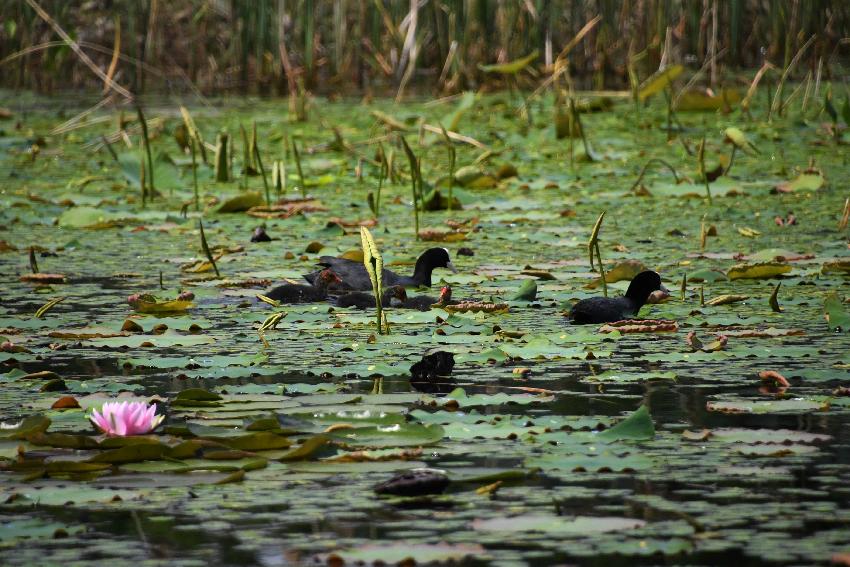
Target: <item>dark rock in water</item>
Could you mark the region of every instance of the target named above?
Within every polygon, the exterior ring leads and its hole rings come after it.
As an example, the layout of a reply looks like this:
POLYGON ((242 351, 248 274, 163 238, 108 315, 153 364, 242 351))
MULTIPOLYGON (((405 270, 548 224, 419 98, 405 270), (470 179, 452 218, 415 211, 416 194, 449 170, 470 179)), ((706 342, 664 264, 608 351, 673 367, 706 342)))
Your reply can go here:
POLYGON ((64 391, 69 390, 64 380, 60 378, 54 378, 45 383, 39 390, 41 392, 49 392, 64 391))
POLYGON ((445 351, 438 351, 431 354, 423 356, 421 360, 411 366, 410 371, 412 375, 412 379, 417 381, 426 380, 433 380, 440 376, 447 376, 451 375, 455 363, 453 353, 445 351))
POLYGON ((456 386, 455 381, 450 377, 455 363, 453 353, 444 351, 438 351, 425 356, 418 362, 412 365, 410 369, 411 375, 410 383, 413 388, 422 392, 432 394, 446 394, 452 391, 456 386))
POLYGON ((265 228, 261 226, 256 228, 250 240, 252 242, 268 242, 272 241, 271 237, 266 233, 265 228))
POLYGON ((432 469, 413 469, 396 475, 390 479, 374 486, 375 494, 399 496, 420 496, 443 493, 451 481, 443 471, 432 469))
POLYGON ((459 256, 474 256, 474 252, 471 248, 467 247, 462 247, 457 250, 456 255, 459 256))

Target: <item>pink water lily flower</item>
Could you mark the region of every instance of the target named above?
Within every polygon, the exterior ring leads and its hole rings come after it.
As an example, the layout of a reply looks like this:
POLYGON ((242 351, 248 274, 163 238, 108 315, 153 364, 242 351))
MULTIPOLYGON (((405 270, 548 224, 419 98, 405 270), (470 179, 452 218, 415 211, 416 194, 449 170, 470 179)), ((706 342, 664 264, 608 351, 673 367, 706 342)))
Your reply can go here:
POLYGON ((156 404, 149 406, 144 402, 108 402, 104 403, 100 411, 95 409, 88 417, 96 427, 109 436, 127 436, 144 434, 150 432, 163 421, 164 416, 156 414, 156 404))

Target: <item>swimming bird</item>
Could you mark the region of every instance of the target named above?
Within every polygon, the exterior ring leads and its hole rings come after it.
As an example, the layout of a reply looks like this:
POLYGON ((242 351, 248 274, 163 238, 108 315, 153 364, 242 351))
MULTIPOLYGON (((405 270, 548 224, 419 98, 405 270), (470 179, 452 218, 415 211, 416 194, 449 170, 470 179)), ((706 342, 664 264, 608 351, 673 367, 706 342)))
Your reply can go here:
POLYGON ((570 312, 569 317, 575 324, 594 324, 618 321, 635 317, 652 293, 657 290, 669 293, 666 288, 662 285, 660 276, 655 271, 643 271, 632 279, 625 296, 616 298, 596 297, 581 300, 575 304, 570 312))
MULTIPOLYGON (((337 297, 335 305, 339 307, 353 307, 359 309, 375 308, 375 302, 374 295, 370 292, 357 291, 353 291, 337 297)), ((384 290, 382 297, 382 307, 390 307, 393 299, 397 299, 402 302, 408 298, 404 286, 392 286, 384 290)))
MULTIPOLYGON (((437 268, 447 268, 456 273, 455 268, 451 261, 448 250, 444 248, 431 248, 422 253, 416 261, 413 276, 403 276, 387 269, 383 269, 382 280, 384 287, 399 285, 406 287, 430 287, 432 282, 431 278, 433 270, 437 268)), ((321 256, 317 265, 332 269, 342 279, 342 284, 337 288, 363 291, 371 290, 372 286, 368 273, 362 262, 347 259, 328 256, 321 256)), ((316 271, 304 276, 307 281, 313 283, 320 272, 316 271)))
POLYGON ((328 298, 328 288, 332 285, 338 285, 342 282, 338 275, 328 268, 319 273, 314 285, 298 284, 289 283, 274 287, 265 294, 268 298, 273 299, 282 303, 305 303, 322 301, 328 298))
POLYGON ((433 305, 442 306, 452 303, 451 297, 452 295, 452 288, 448 285, 441 288, 440 296, 437 299, 431 296, 423 295, 411 297, 402 302, 402 308, 415 309, 421 311, 429 311, 433 305))

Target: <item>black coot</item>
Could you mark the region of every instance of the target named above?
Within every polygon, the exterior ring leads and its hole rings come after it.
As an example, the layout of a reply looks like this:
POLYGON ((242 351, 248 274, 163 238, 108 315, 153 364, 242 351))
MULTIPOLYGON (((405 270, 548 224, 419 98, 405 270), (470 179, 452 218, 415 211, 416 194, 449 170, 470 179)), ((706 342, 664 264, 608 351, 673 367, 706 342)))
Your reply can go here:
MULTIPOLYGON (((371 292, 353 291, 340 296, 336 300, 335 304, 339 307, 353 307, 359 309, 375 308, 375 302, 374 296, 371 292)), ((384 291, 382 297, 382 307, 390 307, 393 299, 397 299, 403 302, 407 297, 405 288, 401 286, 392 286, 384 291)))
POLYGON ((666 288, 662 285, 660 276, 655 271, 643 271, 633 278, 624 297, 611 298, 597 297, 581 300, 574 305, 569 316, 573 323, 582 324, 595 324, 619 321, 635 317, 652 293, 657 290, 667 292, 666 288))
POLYGON ((328 269, 326 269, 318 274, 315 285, 295 284, 290 283, 281 285, 274 288, 264 295, 270 298, 283 303, 305 303, 322 301, 328 298, 328 288, 333 285, 338 285, 341 281, 338 275, 328 269))
MULTIPOLYGON (((432 271, 436 268, 447 268, 456 272, 446 248, 431 248, 422 253, 417 260, 414 271, 413 276, 403 276, 386 269, 383 270, 382 282, 385 287, 398 285, 408 287, 431 286, 431 279, 432 271)), ((328 256, 322 256, 318 264, 323 267, 332 269, 342 279, 342 284, 337 286, 341 289, 345 289, 365 291, 372 289, 371 281, 363 263, 347 259, 328 256)), ((304 276, 307 281, 313 283, 320 272, 316 271, 304 276)))
POLYGON ((441 288, 440 296, 437 299, 431 296, 423 295, 411 297, 402 302, 402 308, 413 309, 421 311, 429 311, 433 305, 443 306, 452 303, 451 297, 452 293, 452 290, 450 286, 445 286, 441 288))

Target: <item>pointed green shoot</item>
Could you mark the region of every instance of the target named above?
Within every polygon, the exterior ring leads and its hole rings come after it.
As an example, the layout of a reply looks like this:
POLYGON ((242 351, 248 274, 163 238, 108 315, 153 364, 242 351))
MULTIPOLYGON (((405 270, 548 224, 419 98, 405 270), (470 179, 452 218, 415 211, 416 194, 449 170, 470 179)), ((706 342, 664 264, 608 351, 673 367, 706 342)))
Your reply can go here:
POLYGON ((451 211, 453 207, 453 192, 456 158, 456 151, 453 143, 444 127, 440 123, 440 128, 447 147, 449 162, 449 177, 448 200, 448 210, 451 211))
POLYGON ((147 124, 141 106, 137 105, 136 107, 139 121, 141 126, 142 134, 147 161, 147 166, 149 175, 148 186, 150 189, 150 195, 152 199, 155 194, 154 171, 153 172, 152 152, 150 146, 149 136, 147 124))
POLYGON ((710 206, 712 203, 712 198, 709 183, 705 166, 705 137, 704 135, 700 142, 697 153, 698 163, 698 173, 703 180, 705 185, 706 193, 709 204, 710 206))
POLYGON ((382 257, 369 230, 365 227, 361 227, 360 231, 364 265, 369 275, 376 303, 376 321, 379 334, 384 334, 382 297, 383 293, 382 284, 383 262, 382 257))
POLYGON ((194 136, 190 136, 190 144, 192 163, 193 186, 194 190, 194 200, 195 210, 198 211, 199 209, 199 195, 197 173, 196 148, 196 140, 194 136))
POLYGON ((228 155, 228 144, 229 136, 225 131, 218 134, 216 147, 215 160, 215 179, 219 182, 225 182, 229 181, 230 177, 228 155))
POLYGON ((418 160, 404 137, 405 136, 399 135, 404 150, 409 162, 413 202, 415 236, 416 240, 420 240, 419 229, 419 196, 418 187, 420 171, 418 160))
POLYGON ((607 298, 607 284, 599 245, 598 238, 605 212, 603 211, 599 216, 592 230, 590 239, 588 243, 589 258, 591 267, 592 270, 594 266, 594 252, 596 257, 596 261, 599 268, 603 289, 603 295, 607 298))

